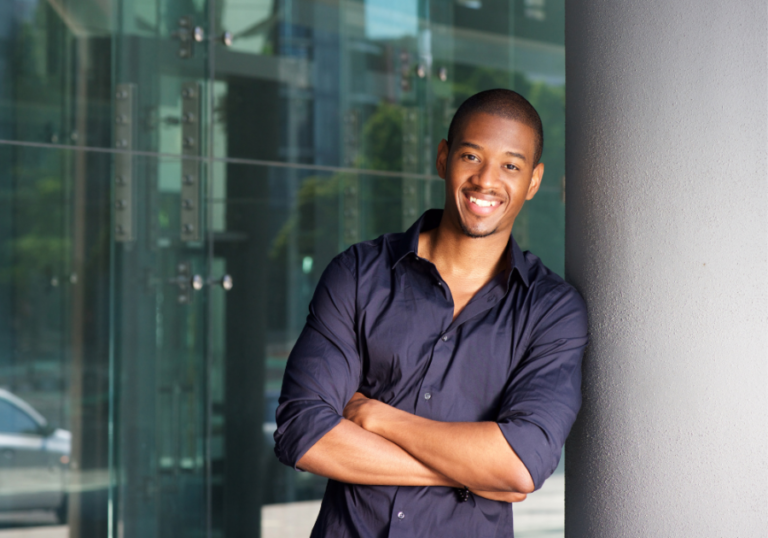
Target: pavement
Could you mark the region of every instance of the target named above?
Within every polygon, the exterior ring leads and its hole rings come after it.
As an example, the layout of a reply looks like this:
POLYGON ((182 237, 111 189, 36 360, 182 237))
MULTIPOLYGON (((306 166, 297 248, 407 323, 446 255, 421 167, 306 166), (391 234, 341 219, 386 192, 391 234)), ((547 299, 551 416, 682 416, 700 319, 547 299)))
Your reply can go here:
MULTIPOLYGON (((564 504, 564 474, 557 473, 548 479, 540 490, 528 496, 525 501, 514 506, 515 538, 563 538, 564 504)), ((321 501, 307 501, 294 503, 267 505, 262 508, 262 538, 307 538, 319 511, 321 501)), ((0 538, 69 538, 68 527, 64 525, 57 525, 53 513, 43 512, 0 514, 0 538)))

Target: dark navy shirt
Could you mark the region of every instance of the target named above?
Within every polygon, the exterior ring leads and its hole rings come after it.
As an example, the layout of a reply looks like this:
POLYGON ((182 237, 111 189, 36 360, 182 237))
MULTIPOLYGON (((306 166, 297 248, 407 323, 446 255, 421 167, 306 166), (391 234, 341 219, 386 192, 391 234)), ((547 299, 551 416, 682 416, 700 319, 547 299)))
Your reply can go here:
MULTIPOLYGON (((587 339, 586 307, 577 292, 530 253, 524 253, 510 237, 508 269, 479 290, 454 321, 451 292, 432 263, 417 256, 419 233, 437 227, 443 211, 429 210, 405 233, 387 234, 374 240, 354 245, 334 259, 323 273, 311 303, 306 324, 288 360, 277 412, 276 453, 281 462, 292 467, 323 436, 340 422, 345 405, 356 391, 413 414, 438 421, 465 422, 494 421, 530 473, 537 489, 556 468, 564 442, 580 408, 581 358, 587 339)), ((513 536, 512 505, 470 495, 469 502, 459 502, 453 487, 408 487, 355 485, 329 480, 312 537, 451 537, 472 538, 513 536)))

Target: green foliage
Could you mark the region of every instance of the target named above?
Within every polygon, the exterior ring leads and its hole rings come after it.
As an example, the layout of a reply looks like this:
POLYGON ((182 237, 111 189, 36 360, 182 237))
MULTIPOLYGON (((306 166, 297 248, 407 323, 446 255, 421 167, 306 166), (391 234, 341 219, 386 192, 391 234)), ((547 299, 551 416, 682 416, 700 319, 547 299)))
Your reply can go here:
POLYGON ((359 168, 386 171, 402 171, 403 123, 403 108, 398 105, 382 102, 378 106, 373 114, 365 124, 362 131, 363 151, 359 161, 359 168))
POLYGON ((16 166, 13 175, 17 178, 15 191, 6 194, 12 196, 14 233, 2 247, 5 255, 12 259, 13 263, 6 265, 0 277, 4 281, 12 280, 17 289, 23 289, 28 284, 30 276, 50 275, 59 272, 69 258, 72 246, 64 225, 64 186, 61 176, 49 175, 35 176, 34 172, 22 166, 16 166))

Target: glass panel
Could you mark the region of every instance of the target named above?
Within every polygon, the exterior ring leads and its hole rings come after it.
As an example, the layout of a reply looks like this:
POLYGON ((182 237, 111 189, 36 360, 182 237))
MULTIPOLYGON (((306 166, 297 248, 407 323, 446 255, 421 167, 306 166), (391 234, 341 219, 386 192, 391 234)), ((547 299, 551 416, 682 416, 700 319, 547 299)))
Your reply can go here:
MULTIPOLYGON (((264 536, 287 536, 291 526, 312 526, 316 504, 288 507, 284 504, 321 498, 326 480, 308 473, 297 473, 279 463, 273 454, 274 415, 287 356, 304 323, 307 306, 322 271, 334 255, 354 242, 371 238, 401 226, 400 214, 390 208, 400 200, 403 177, 331 172, 302 168, 269 167, 229 163, 214 180, 227 186, 214 188, 226 193, 210 202, 213 212, 227 215, 220 228, 213 231, 215 274, 230 273, 235 284, 232 293, 217 292, 211 303, 212 372, 209 378, 212 407, 213 526, 217 536, 256 535, 261 527, 264 536), (254 427, 253 417, 262 417, 262 428, 254 427), (254 508, 273 504, 259 512, 254 508)), ((442 205, 442 182, 423 179, 417 189, 432 192, 432 200, 442 205)))
POLYGON ((112 123, 110 110, 111 98, 111 44, 113 5, 96 0, 57 0, 48 2, 10 0, 0 3, 0 119, 0 139, 70 145, 109 146, 112 123))
MULTIPOLYGON (((0 406, 23 420, 14 427, 0 427, 0 513, 4 525, 59 525, 62 536, 104 536, 108 534, 110 374, 110 241, 110 186, 108 180, 111 156, 74 151, 1 145, 0 156, 0 406)), ((0 410, 0 423, 8 417, 0 410)))
MULTIPOLYGON (((275 408, 285 360, 300 329, 317 279, 330 259, 349 244, 408 227, 426 207, 441 207, 444 187, 434 171, 435 151, 459 102, 479 90, 501 86, 519 90, 540 110, 545 126, 545 180, 538 195, 517 218, 515 237, 558 273, 563 271, 564 99, 563 0, 97 0, 12 0, 0 3, 0 404, 14 407, 31 420, 22 433, 0 432, 0 525, 70 522, 56 530, 71 536, 269 536, 308 535, 325 480, 281 467, 271 452, 275 408), (200 275, 204 290, 191 289, 193 275, 200 275), (217 180, 203 191, 208 170, 217 180), (87 146, 113 153, 82 151, 87 146)), ((517 531, 523 537, 562 535, 562 474, 560 469, 542 490, 516 509, 517 531)))
MULTIPOLYGON (((127 86, 132 90, 135 109, 130 117, 116 117, 117 131, 122 121, 129 121, 133 126, 134 146, 137 150, 176 154, 193 150, 199 155, 205 154, 207 99, 205 95, 205 77, 208 65, 208 52, 210 41, 214 36, 208 35, 208 14, 206 0, 124 0, 113 4, 119 12, 116 45, 115 79, 118 102, 121 85, 127 86), (196 110, 186 110, 184 104, 192 83, 198 84, 196 91, 203 94, 195 97, 199 104, 196 110), (185 131, 198 126, 194 135, 185 131)), ((114 145, 120 147, 124 140, 116 133, 114 145)))
POLYGON ((202 111, 194 118, 185 118, 181 107, 183 84, 190 81, 203 82, 208 63, 207 8, 204 0, 67 0, 33 1, 11 0, 0 5, 0 103, 0 139, 75 146, 131 148, 166 153, 181 153, 182 143, 189 143, 202 147, 203 139, 188 141, 182 133, 185 122, 199 122, 202 111), (119 85, 132 85, 132 114, 113 115, 113 104, 120 99, 119 85), (133 125, 133 140, 125 139, 120 132, 120 126, 133 125))
POLYGON ((181 531, 186 536, 203 536, 207 533, 206 388, 205 292, 196 289, 206 285, 208 252, 203 241, 185 240, 181 218, 187 209, 182 200, 184 172, 190 173, 189 161, 196 165, 200 178, 205 174, 200 161, 85 152, 0 145, 0 243, 0 316, 3 321, 0 336, 0 522, 15 525, 69 524, 60 528, 64 536, 110 536, 110 529, 120 528, 120 536, 166 536, 181 531), (114 507, 116 527, 109 522, 110 504, 114 507), (132 196, 118 198, 131 184, 132 196), (132 224, 121 213, 133 214, 132 224), (110 475, 110 452, 115 454, 110 475), (109 181, 121 173, 121 182, 109 181))
MULTIPOLYGON (((206 392, 206 287, 208 277, 207 254, 204 241, 189 241, 183 228, 185 215, 203 210, 199 202, 189 208, 184 202, 185 179, 194 167, 198 180, 204 170, 200 161, 133 156, 132 166, 135 182, 133 196, 137 203, 133 210, 136 220, 130 240, 116 233, 114 258, 116 315, 114 329, 115 368, 114 372, 116 456, 114 477, 116 518, 121 537, 205 536, 207 531, 206 392)), ((117 199, 115 212, 118 219, 122 210, 117 199)))
POLYGON ((517 222, 516 235, 524 249, 532 248, 555 272, 564 273, 564 59, 562 2, 531 0, 522 3, 431 0, 313 2, 309 0, 247 3, 219 0, 214 28, 233 32, 232 46, 215 45, 214 98, 217 112, 213 128, 213 151, 218 157, 311 164, 415 174, 416 183, 403 183, 400 228, 405 228, 416 218, 415 205, 433 203, 414 190, 420 176, 433 176, 435 152, 459 103, 480 90, 501 87, 513 88, 526 96, 541 112, 546 134, 544 158, 547 168, 544 184, 537 198, 524 209, 517 222))
POLYGON ((243 2, 218 0, 216 26, 218 32, 231 31, 234 40, 230 48, 217 44, 214 54, 216 88, 214 97, 219 114, 216 118, 214 151, 217 156, 296 163, 395 170, 401 170, 401 146, 402 100, 407 101, 411 107, 425 94, 423 85, 401 83, 400 71, 408 71, 406 78, 413 79, 417 63, 418 9, 416 0, 368 3, 351 0, 328 2, 307 0, 243 2), (378 112, 378 122, 395 122, 389 139, 377 139, 370 119, 378 112), (368 156, 366 148, 384 141, 388 154, 385 159, 368 156))
MULTIPOLYGON (((434 170, 435 151, 461 101, 480 90, 509 87, 525 95, 541 113, 545 131, 545 181, 538 195, 519 215, 514 234, 523 248, 533 250, 551 269, 563 274, 564 178, 564 62, 562 1, 369 0, 250 2, 217 0, 213 25, 217 34, 232 32, 232 44, 216 43, 213 50, 213 151, 215 156, 212 213, 215 264, 234 275, 237 292, 211 301, 212 364, 213 432, 213 527, 224 535, 262 531, 264 536, 306 535, 313 521, 324 480, 280 467, 270 451, 274 412, 285 360, 304 321, 306 308, 320 274, 330 259, 352 243, 408 227, 425 208, 442 206, 444 189, 434 170), (245 428, 246 415, 264 416, 263 440, 245 428), (261 522, 246 507, 264 505, 261 522), (260 454, 258 471, 246 455, 260 454), (263 492, 248 487, 259 475, 263 492), (249 332, 236 328, 248 319, 249 332), (237 358, 248 348, 248 360, 237 358)), ((562 535, 563 466, 544 488, 515 510, 521 536, 562 535)))

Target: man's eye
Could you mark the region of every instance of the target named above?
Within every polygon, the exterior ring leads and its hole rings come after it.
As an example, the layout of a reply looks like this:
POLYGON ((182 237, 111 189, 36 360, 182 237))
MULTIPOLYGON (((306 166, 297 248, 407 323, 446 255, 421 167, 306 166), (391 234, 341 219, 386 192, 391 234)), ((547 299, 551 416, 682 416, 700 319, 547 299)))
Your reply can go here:
POLYGON ((466 154, 465 157, 466 158, 470 160, 478 160, 476 156, 470 154, 466 154))
POLYGON ((512 164, 509 164, 505 165, 508 170, 518 170, 518 167, 512 164))

